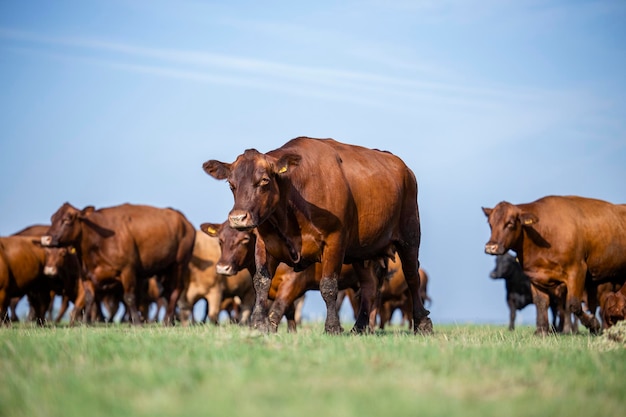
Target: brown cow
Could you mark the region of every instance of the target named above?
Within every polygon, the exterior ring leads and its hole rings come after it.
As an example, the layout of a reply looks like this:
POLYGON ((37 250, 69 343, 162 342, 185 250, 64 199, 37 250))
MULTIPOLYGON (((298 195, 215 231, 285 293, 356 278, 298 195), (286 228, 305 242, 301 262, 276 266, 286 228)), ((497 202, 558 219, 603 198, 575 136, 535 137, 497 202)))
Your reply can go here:
MULTIPOLYGON (((49 225, 40 224, 36 224, 27 227, 13 234, 13 236, 30 236, 38 239, 45 234, 49 227, 49 225)), ((26 295, 23 297, 13 297, 10 303, 9 309, 10 311, 10 317, 11 321, 18 321, 16 310, 17 305, 21 298, 29 299, 26 295)), ((51 319, 52 318, 53 300, 55 290, 60 290, 59 286, 60 282, 53 282, 52 285, 51 301, 48 310, 51 319)), ((28 320, 30 321, 35 320, 35 315, 34 308, 29 304, 29 309, 28 320)))
MULTIPOLYGON (((412 327, 412 307, 410 293, 403 274, 399 259, 396 255, 389 263, 387 272, 380 288, 376 302, 376 307, 370 315, 370 328, 374 329, 376 325, 376 321, 378 316, 379 329, 384 330, 386 324, 390 323, 392 316, 396 309, 401 310, 403 322, 408 322, 409 326, 409 331, 412 327)), ((431 302, 431 298, 427 295, 428 275, 422 268, 419 269, 420 279, 420 296, 424 304, 431 302)), ((348 299, 353 309, 356 318, 358 312, 360 299, 360 292, 351 289, 347 289, 343 292, 348 299)))
POLYGON ((626 319, 626 285, 622 285, 618 291, 606 291, 600 296, 602 308, 601 309, 601 315, 603 322, 603 327, 606 328, 613 326, 618 322, 626 319))
MULTIPOLYGON (((412 325, 412 318, 411 314, 412 308, 410 294, 397 257, 394 261, 389 263, 389 278, 384 281, 379 294, 380 299, 377 302, 378 307, 379 325, 380 329, 384 329, 385 325, 390 322, 394 312, 397 308, 402 312, 403 320, 407 321, 411 330, 412 325)), ((428 275, 422 268, 419 269, 420 279, 420 296, 424 304, 432 301, 427 293, 428 275)), ((375 316, 371 318, 375 321, 375 316)))
MULTIPOLYGON (((80 211, 66 202, 52 217, 52 224, 47 235, 42 238, 42 244, 49 246, 75 246, 81 261, 86 279, 98 287, 118 280, 124 288, 124 303, 129 310, 132 322, 137 324, 141 322, 137 307, 137 293, 141 282, 155 275, 163 279, 162 283, 168 302, 164 323, 172 325, 176 304, 188 278, 188 265, 191 258, 195 236, 195 229, 181 212, 171 209, 162 209, 150 206, 125 204, 96 210, 92 205, 80 211)), ((94 295, 86 288, 86 310, 90 311, 94 295)))
MULTIPOLYGON (((108 283, 104 288, 95 288, 92 282, 83 279, 81 261, 74 246, 67 247, 46 247, 46 261, 44 271, 46 275, 60 279, 63 285, 61 306, 54 323, 59 323, 69 307, 69 302, 73 303, 74 307, 70 314, 70 326, 74 325, 77 319, 82 317, 82 323, 91 323, 97 321, 106 322, 101 306, 102 303, 108 312, 110 322, 116 314, 123 296, 122 286, 117 282, 108 283), (89 312, 86 311, 85 288, 94 295, 94 302, 89 312)), ((142 295, 140 294, 140 310, 142 295)))
POLYGON ((413 301, 414 332, 432 333, 432 323, 419 296, 418 256, 421 234, 417 198, 417 182, 414 174, 401 159, 391 153, 341 143, 334 140, 299 137, 264 155, 253 149, 247 150, 232 163, 209 160, 202 165, 206 173, 219 180, 227 180, 234 196, 234 205, 228 217, 231 227, 243 230, 257 228, 258 235, 255 255, 257 270, 254 279, 256 299, 252 320, 254 326, 264 331, 275 317, 268 317, 266 307, 271 279, 281 261, 300 271, 317 262, 321 263, 322 275, 320 290, 327 307, 325 331, 329 333, 342 332, 336 305, 338 287, 337 282, 343 263, 352 264, 359 274, 363 309, 355 323, 354 332, 363 332, 368 326, 369 314, 377 289, 374 267, 377 262, 366 264, 366 260, 387 258, 394 249, 399 253, 413 301))
MULTIPOLYGON (((604 201, 574 196, 548 196, 531 203, 515 205, 502 201, 492 209, 483 208, 491 229, 491 236, 485 247, 485 253, 498 256, 510 250, 515 251, 524 271, 532 282, 533 300, 537 308, 537 334, 546 334, 549 330, 547 311, 550 293, 561 296, 558 292, 566 292, 568 310, 574 313, 593 335, 601 331, 600 324, 595 316, 584 311, 581 304, 586 287, 588 294, 595 294, 597 285, 607 281, 622 284, 626 275, 626 205, 615 205, 604 201)), ((588 301, 595 312, 595 300, 590 296, 588 301)))
POLYGON ((16 297, 20 298, 28 294, 29 303, 34 308, 35 318, 40 325, 44 325, 46 312, 51 302, 51 286, 49 281, 45 276, 43 272, 45 261, 45 251, 38 243, 34 242, 32 236, 9 236, 0 238, 0 321, 6 322, 6 317, 11 298, 16 297))
POLYGON ((216 265, 221 254, 219 240, 204 233, 196 233, 193 255, 189 266, 190 276, 188 284, 181 299, 181 313, 186 319, 190 316, 192 306, 202 298, 206 299, 208 307, 208 317, 212 323, 217 324, 223 300, 237 296, 241 301, 241 315, 240 320, 242 324, 247 324, 254 302, 254 290, 252 286, 252 278, 250 272, 246 270, 241 270, 231 276, 216 272, 216 265))

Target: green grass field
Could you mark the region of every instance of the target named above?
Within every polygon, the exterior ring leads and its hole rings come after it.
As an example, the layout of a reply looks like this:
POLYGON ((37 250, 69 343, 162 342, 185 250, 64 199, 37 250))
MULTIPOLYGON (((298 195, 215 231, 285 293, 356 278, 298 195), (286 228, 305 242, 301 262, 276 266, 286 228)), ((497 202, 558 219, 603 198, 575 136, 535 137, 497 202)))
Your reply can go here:
POLYGON ((285 416, 293 417, 324 416, 617 416, 626 412, 626 350, 623 343, 613 342, 604 336, 594 337, 583 331, 580 335, 536 337, 532 327, 522 327, 510 333, 505 326, 469 325, 435 325, 435 334, 427 337, 413 335, 398 326, 367 336, 323 335, 323 323, 302 325, 297 334, 287 334, 283 324, 278 334, 263 335, 249 329, 232 325, 165 328, 158 325, 139 327, 118 324, 104 327, 57 327, 39 328, 26 324, 0 329, 0 416, 64 416, 285 416))

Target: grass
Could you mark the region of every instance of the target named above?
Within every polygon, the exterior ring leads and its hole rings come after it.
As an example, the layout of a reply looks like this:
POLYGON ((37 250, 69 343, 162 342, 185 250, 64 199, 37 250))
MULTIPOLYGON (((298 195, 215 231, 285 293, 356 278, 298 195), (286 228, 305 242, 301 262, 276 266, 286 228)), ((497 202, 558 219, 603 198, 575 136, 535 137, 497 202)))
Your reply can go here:
POLYGON ((435 334, 429 337, 415 336, 396 326, 368 336, 329 336, 322 333, 323 324, 304 324, 297 334, 288 334, 282 326, 278 334, 263 335, 248 329, 230 325, 165 328, 158 326, 131 327, 127 325, 96 327, 59 327, 39 328, 25 324, 0 330, 0 416, 195 416, 377 416, 498 416, 621 415, 626 406, 626 351, 623 342, 588 335, 536 337, 532 327, 521 327, 510 333, 504 326, 470 325, 437 325, 435 334))

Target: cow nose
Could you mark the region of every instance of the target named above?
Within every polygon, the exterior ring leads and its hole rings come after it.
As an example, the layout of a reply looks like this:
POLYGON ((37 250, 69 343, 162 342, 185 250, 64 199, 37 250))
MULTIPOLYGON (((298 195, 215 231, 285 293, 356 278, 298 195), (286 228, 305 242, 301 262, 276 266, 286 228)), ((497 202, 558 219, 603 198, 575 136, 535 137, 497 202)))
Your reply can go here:
POLYGON ((485 246, 485 253, 489 254, 494 255, 498 254, 498 244, 494 243, 487 243, 485 246))
POLYGON ((219 262, 216 266, 216 271, 218 274, 227 275, 234 275, 234 270, 231 265, 227 265, 219 264, 219 262))
POLYGON ((231 227, 238 230, 249 229, 255 226, 250 224, 250 217, 247 211, 232 211, 229 216, 229 222, 231 227))
POLYGON ((52 236, 46 235, 41 237, 41 245, 44 246, 51 246, 52 242, 52 236))
POLYGON ((54 267, 46 266, 44 269, 44 274, 48 276, 52 276, 57 274, 57 270, 56 267, 54 267))

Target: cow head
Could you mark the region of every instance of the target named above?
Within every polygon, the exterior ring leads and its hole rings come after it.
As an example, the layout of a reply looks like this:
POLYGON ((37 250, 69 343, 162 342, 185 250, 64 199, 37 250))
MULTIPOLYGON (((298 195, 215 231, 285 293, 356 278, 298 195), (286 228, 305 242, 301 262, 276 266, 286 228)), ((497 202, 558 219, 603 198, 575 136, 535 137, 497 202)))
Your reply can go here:
POLYGON ((538 218, 533 214, 525 212, 520 208, 507 202, 501 202, 492 209, 483 207, 482 210, 487 217, 491 230, 491 236, 485 247, 485 253, 493 255, 502 255, 512 248, 519 242, 522 237, 524 227, 529 227, 538 222, 538 218))
POLYGON ((216 271, 221 274, 228 275, 233 275, 246 268, 250 269, 254 267, 255 261, 254 256, 256 240, 256 236, 253 231, 242 231, 233 229, 227 221, 221 224, 203 223, 199 228, 210 236, 219 238, 219 242, 221 250, 221 254, 216 266, 216 271))
POLYGON ((496 263, 495 268, 491 271, 490 276, 493 279, 503 278, 506 279, 512 276, 516 269, 520 269, 521 267, 515 257, 508 253, 504 253, 504 254, 496 256, 496 263))
POLYGON ((69 204, 70 203, 65 203, 52 215, 51 219, 52 223, 46 235, 42 236, 41 243, 44 246, 65 246, 74 244, 79 240, 81 232, 81 227, 80 222, 88 212, 93 211, 93 207, 88 207, 81 211, 69 204))
POLYGON ((601 312, 602 318, 608 327, 615 325, 619 321, 626 319, 626 297, 619 291, 617 292, 610 292, 604 295, 601 303, 602 307, 601 312))
POLYGON ((46 258, 45 256, 44 274, 48 276, 54 276, 58 275, 59 271, 63 268, 66 262, 68 256, 74 256, 76 253, 76 248, 70 246, 70 247, 45 247, 46 258))
POLYGON ((204 171, 211 176, 219 180, 226 179, 234 196, 234 205, 227 218, 231 227, 240 230, 251 230, 269 218, 276 208, 280 200, 280 189, 279 185, 280 177, 287 175, 300 162, 300 155, 294 154, 286 154, 278 159, 268 154, 262 154, 254 149, 248 149, 231 164, 210 160, 203 164, 204 171))

